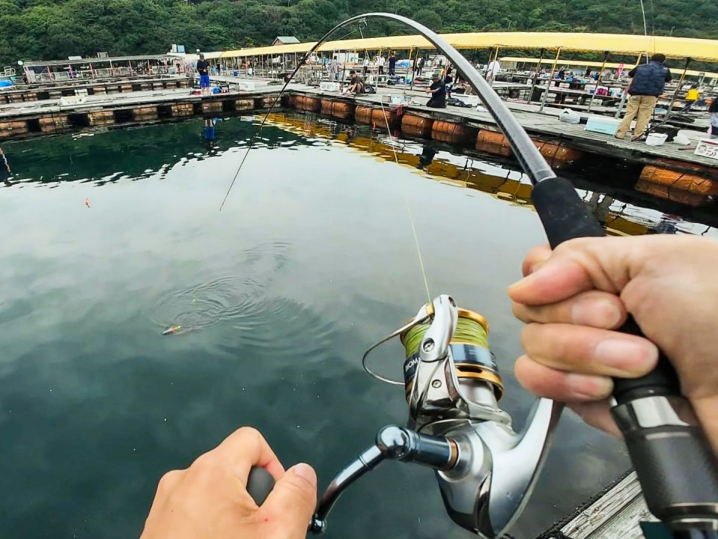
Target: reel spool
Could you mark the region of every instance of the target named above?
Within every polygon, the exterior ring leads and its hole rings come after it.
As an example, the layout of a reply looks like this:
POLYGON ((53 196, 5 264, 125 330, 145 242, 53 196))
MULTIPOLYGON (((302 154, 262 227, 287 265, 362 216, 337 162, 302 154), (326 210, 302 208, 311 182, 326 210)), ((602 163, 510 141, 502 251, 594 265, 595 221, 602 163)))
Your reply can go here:
POLYGON ((443 295, 420 308, 416 316, 399 329, 369 348, 363 358, 363 366, 368 373, 383 382, 404 386, 406 399, 409 406, 409 416, 408 427, 429 434, 442 435, 458 424, 468 421, 490 421, 510 427, 511 417, 497 405, 504 392, 504 387, 495 361, 489 347, 488 339, 489 327, 485 317, 474 311, 458 308, 451 296, 443 295), (369 354, 378 346, 399 335, 405 350, 404 381, 400 382, 380 376, 369 369, 366 361, 369 354))
MULTIPOLYGON (((459 308, 457 325, 450 342, 450 349, 453 357, 456 374, 459 381, 470 380, 485 382, 491 386, 497 402, 501 400, 504 390, 504 386, 488 342, 489 326, 485 317, 473 311, 459 308)), ((407 329, 400 334, 400 339, 405 348, 406 358, 404 365, 404 382, 407 401, 409 398, 420 359, 419 347, 431 323, 424 322, 415 325, 407 329)), ((430 303, 424 306, 429 311, 430 303)))

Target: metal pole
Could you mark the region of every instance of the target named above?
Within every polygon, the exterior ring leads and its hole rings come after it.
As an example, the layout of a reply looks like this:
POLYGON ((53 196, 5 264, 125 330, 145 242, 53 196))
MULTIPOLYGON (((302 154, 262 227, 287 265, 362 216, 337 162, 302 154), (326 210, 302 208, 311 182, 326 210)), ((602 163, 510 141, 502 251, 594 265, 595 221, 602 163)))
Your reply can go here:
MULTIPOLYGON (((614 116, 615 119, 619 119, 624 105, 627 99, 628 95, 628 90, 630 83, 626 87, 626 88, 623 92, 620 103, 619 103, 617 112, 614 116)), ((642 54, 640 54, 637 59, 636 66, 640 65, 642 54)))
POLYGON ((536 85, 536 81, 538 77, 545 50, 543 47, 540 51, 540 56, 537 64, 536 71, 535 75, 533 79, 531 89, 528 98, 527 102, 530 103, 532 99, 534 90, 536 85))
POLYGON ((553 78, 557 64, 558 63, 561 51, 561 48, 558 48, 556 56, 554 61, 552 67, 547 84, 546 88, 543 95, 539 112, 543 112, 553 78))
MULTIPOLYGON (((413 48, 409 48, 409 67, 407 73, 411 72, 411 81, 413 81, 414 73, 415 73, 413 63, 412 65, 412 60, 413 48)), ((412 86, 410 82, 410 90, 412 86)))
POLYGON ((598 88, 601 82, 601 77, 605 68, 606 63, 609 56, 609 51, 605 51, 603 62, 596 81, 596 87, 589 103, 588 107, 587 112, 590 113, 595 98, 598 90, 598 88))
POLYGON ((690 57, 686 58, 684 69, 682 73, 677 87, 672 97, 666 113, 665 118, 667 118, 672 111, 673 106, 678 94, 681 89, 689 66, 692 60, 690 57))
MULTIPOLYGON (((498 60, 499 53, 500 49, 501 48, 497 46, 493 62, 496 63, 498 60)), ((493 83, 495 78, 495 73, 493 73, 494 68, 492 68, 492 74, 488 84, 492 87, 493 87, 493 83)))
MULTIPOLYGON (((414 78, 415 80, 416 74, 416 70, 415 66, 414 66, 410 83, 410 91, 413 90, 414 78)), ((418 60, 418 58, 419 48, 417 48, 416 55, 418 60)))

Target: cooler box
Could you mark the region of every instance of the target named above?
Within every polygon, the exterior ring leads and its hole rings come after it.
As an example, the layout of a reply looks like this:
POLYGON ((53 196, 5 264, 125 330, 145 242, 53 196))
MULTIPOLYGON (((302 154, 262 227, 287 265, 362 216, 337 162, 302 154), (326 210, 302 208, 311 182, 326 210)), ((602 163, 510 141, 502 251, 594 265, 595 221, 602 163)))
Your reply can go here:
POLYGON ((718 160, 718 139, 701 139, 698 144, 694 153, 696 155, 718 160))
POLYGON ((320 85, 320 90, 323 91, 327 91, 336 92, 340 91, 340 84, 337 82, 321 82, 320 85))
POLYGON ((600 133, 610 135, 615 135, 621 122, 621 120, 610 118, 600 118, 590 117, 586 124, 585 130, 592 132, 600 133))
POLYGON ((253 82, 247 81, 243 81, 238 83, 239 89, 243 91, 253 91, 255 88, 255 83, 253 82))

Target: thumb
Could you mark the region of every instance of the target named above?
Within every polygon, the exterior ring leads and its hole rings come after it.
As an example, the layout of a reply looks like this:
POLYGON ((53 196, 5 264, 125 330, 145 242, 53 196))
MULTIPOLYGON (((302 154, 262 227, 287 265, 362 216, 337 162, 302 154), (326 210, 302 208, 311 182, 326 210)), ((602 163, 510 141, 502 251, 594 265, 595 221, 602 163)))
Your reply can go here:
POLYGON ((307 464, 297 464, 286 472, 278 481, 260 510, 277 523, 281 522, 281 526, 287 539, 298 539, 306 536, 308 526, 317 504, 317 477, 315 471, 307 464))

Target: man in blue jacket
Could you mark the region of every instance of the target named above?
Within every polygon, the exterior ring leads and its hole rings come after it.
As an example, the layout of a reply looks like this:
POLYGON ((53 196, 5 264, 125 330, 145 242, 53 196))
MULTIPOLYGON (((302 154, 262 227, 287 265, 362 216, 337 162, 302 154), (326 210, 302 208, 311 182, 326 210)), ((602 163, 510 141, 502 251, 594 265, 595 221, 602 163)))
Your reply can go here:
POLYGON ((664 64, 666 58, 664 54, 657 53, 652 56, 649 63, 638 66, 628 73, 632 80, 627 90, 630 95, 625 116, 615 135, 619 139, 623 139, 630 128, 631 123, 636 117, 636 126, 631 140, 635 141, 645 137, 645 131, 659 96, 663 93, 666 82, 670 82, 672 78, 670 71, 664 64))

